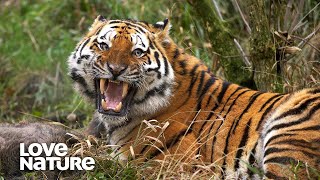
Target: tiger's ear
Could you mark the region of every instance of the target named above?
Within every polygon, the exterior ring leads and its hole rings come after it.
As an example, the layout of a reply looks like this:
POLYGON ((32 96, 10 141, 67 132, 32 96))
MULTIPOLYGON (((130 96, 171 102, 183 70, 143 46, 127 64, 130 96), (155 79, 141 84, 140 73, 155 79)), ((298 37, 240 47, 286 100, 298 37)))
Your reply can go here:
POLYGON ((100 15, 98 15, 95 20, 96 21, 98 21, 103 22, 107 20, 104 16, 100 15))
POLYGON ((161 38, 162 43, 164 46, 168 43, 170 42, 169 33, 170 33, 171 25, 168 19, 167 18, 163 21, 161 21, 154 24, 153 25, 156 30, 156 35, 160 40, 161 38))
POLYGON ((168 19, 167 17, 164 21, 160 21, 152 25, 162 33, 164 33, 168 35, 171 28, 171 25, 168 19))
POLYGON ((100 15, 98 15, 91 26, 90 25, 89 31, 90 31, 96 27, 107 21, 107 20, 104 16, 100 15))

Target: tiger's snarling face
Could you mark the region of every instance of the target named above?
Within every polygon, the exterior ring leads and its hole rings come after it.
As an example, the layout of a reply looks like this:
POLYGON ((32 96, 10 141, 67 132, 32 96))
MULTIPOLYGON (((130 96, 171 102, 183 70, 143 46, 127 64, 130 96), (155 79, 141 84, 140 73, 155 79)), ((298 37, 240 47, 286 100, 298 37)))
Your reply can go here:
POLYGON ((107 20, 99 15, 89 30, 88 34, 82 39, 68 60, 69 74, 74 81, 76 89, 88 100, 96 104, 98 115, 105 121, 110 124, 120 124, 133 118, 138 117, 143 117, 154 113, 168 105, 169 99, 172 93, 171 91, 174 80, 173 70, 169 62, 162 46, 169 29, 168 20, 153 25, 143 22, 139 22, 128 20, 107 20))

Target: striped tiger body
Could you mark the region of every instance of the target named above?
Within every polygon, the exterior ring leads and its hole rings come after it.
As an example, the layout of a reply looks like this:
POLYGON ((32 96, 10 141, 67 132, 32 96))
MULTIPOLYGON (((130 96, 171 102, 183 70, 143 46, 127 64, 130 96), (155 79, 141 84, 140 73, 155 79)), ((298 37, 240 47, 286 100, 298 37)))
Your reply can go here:
MULTIPOLYGON (((291 94, 282 94, 259 92, 224 81, 214 76, 206 65, 193 56, 187 54, 175 44, 169 36, 170 27, 168 20, 154 24, 144 22, 128 20, 106 20, 102 16, 98 16, 85 37, 80 41, 75 50, 68 59, 69 74, 73 80, 77 91, 90 102, 95 103, 97 108, 88 129, 88 133, 98 136, 103 132, 108 135, 108 143, 117 146, 114 153, 120 153, 120 160, 126 160, 132 156, 143 161, 154 158, 161 159, 168 155, 173 155, 182 160, 188 162, 197 158, 200 162, 213 163, 213 170, 221 177, 262 178, 263 176, 250 171, 250 166, 261 168, 265 176, 269 178, 279 178, 293 175, 283 169, 301 161, 316 169, 320 170, 320 89, 307 89, 291 94), (152 125, 154 119, 158 121, 159 125, 152 125)), ((303 176, 306 171, 299 171, 298 175, 303 176)))

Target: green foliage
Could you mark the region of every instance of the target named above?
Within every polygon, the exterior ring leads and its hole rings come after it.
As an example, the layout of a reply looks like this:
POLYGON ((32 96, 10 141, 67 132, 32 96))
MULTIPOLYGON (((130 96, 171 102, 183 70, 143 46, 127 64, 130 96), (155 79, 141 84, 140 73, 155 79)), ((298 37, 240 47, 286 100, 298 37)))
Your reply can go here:
POLYGON ((296 162, 291 162, 290 165, 290 171, 291 171, 293 175, 293 179, 299 179, 299 174, 305 174, 305 178, 309 180, 314 179, 320 179, 320 172, 316 169, 309 166, 307 164, 300 161, 296 162))
POLYGON ((95 171, 89 171, 85 173, 86 180, 87 179, 120 179, 133 180, 138 179, 137 175, 137 171, 134 167, 129 164, 128 164, 125 166, 124 167, 120 165, 114 160, 105 160, 101 161, 98 161, 98 167, 96 166, 94 170, 95 171))
POLYGON ((264 175, 263 170, 257 167, 255 167, 257 166, 253 164, 249 164, 249 163, 244 161, 240 159, 241 162, 245 164, 250 171, 254 174, 256 174, 260 176, 261 177, 265 176, 264 175))
MULTIPOLYGON (((212 4, 212 1, 205 0, 201 1, 195 0, 189 0, 190 4, 194 7, 195 16, 199 18, 201 25, 207 28, 207 36, 214 50, 219 57, 224 70, 224 74, 226 79, 234 83, 242 85, 249 84, 248 82, 253 82, 250 84, 254 84, 250 71, 244 69, 246 65, 242 61, 241 56, 238 56, 238 51, 234 43, 234 40, 236 37, 237 32, 234 32, 233 29, 230 29, 231 23, 222 19, 222 17, 219 17, 214 9, 210 4, 212 4)), ((248 88, 255 88, 255 85, 253 85, 248 88)))
MULTIPOLYGON (((23 1, 19 4, 11 5, 2 12, 0 18, 1 23, 0 28, 1 37, 0 62, 6 62, 10 68, 9 73, 5 75, 3 86, 0 91, 5 95, 1 97, 4 103, 1 109, 1 115, 6 118, 17 117, 12 112, 20 111, 30 113, 30 111, 37 112, 33 115, 43 115, 38 112, 48 113, 59 109, 55 108, 65 101, 71 100, 73 96, 71 86, 63 86, 70 83, 66 76, 66 59, 68 55, 72 50, 77 40, 74 36, 73 31, 68 29, 64 24, 53 21, 52 15, 59 12, 59 9, 63 8, 63 4, 57 3, 59 1, 52 1, 52 3, 36 3, 30 4, 26 1, 23 1)), ((59 21, 59 17, 55 20, 59 21)))

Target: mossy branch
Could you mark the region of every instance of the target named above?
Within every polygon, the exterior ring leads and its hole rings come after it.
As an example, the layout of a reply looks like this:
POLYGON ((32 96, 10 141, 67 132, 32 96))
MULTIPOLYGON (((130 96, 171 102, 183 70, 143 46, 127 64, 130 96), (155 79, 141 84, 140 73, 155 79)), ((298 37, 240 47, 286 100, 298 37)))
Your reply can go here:
POLYGON ((247 7, 249 8, 250 16, 249 22, 252 30, 252 33, 250 39, 250 59, 253 65, 255 73, 254 74, 254 79, 259 90, 266 91, 273 91, 277 90, 278 79, 277 76, 275 62, 276 64, 275 56, 276 50, 273 42, 272 35, 270 31, 269 26, 267 15, 265 13, 264 0, 247 0, 247 7))
POLYGON ((228 26, 228 22, 222 20, 214 10, 213 5, 211 1, 203 0, 188 0, 189 3, 193 8, 196 17, 207 31, 206 32, 214 51, 220 55, 221 65, 223 66, 224 72, 226 79, 232 82, 247 86, 254 88, 255 86, 253 82, 251 72, 245 69, 246 66, 242 60, 241 56, 238 51, 235 45, 234 41, 235 37, 231 34, 228 26), (239 57, 235 57, 234 55, 239 55, 239 57))

